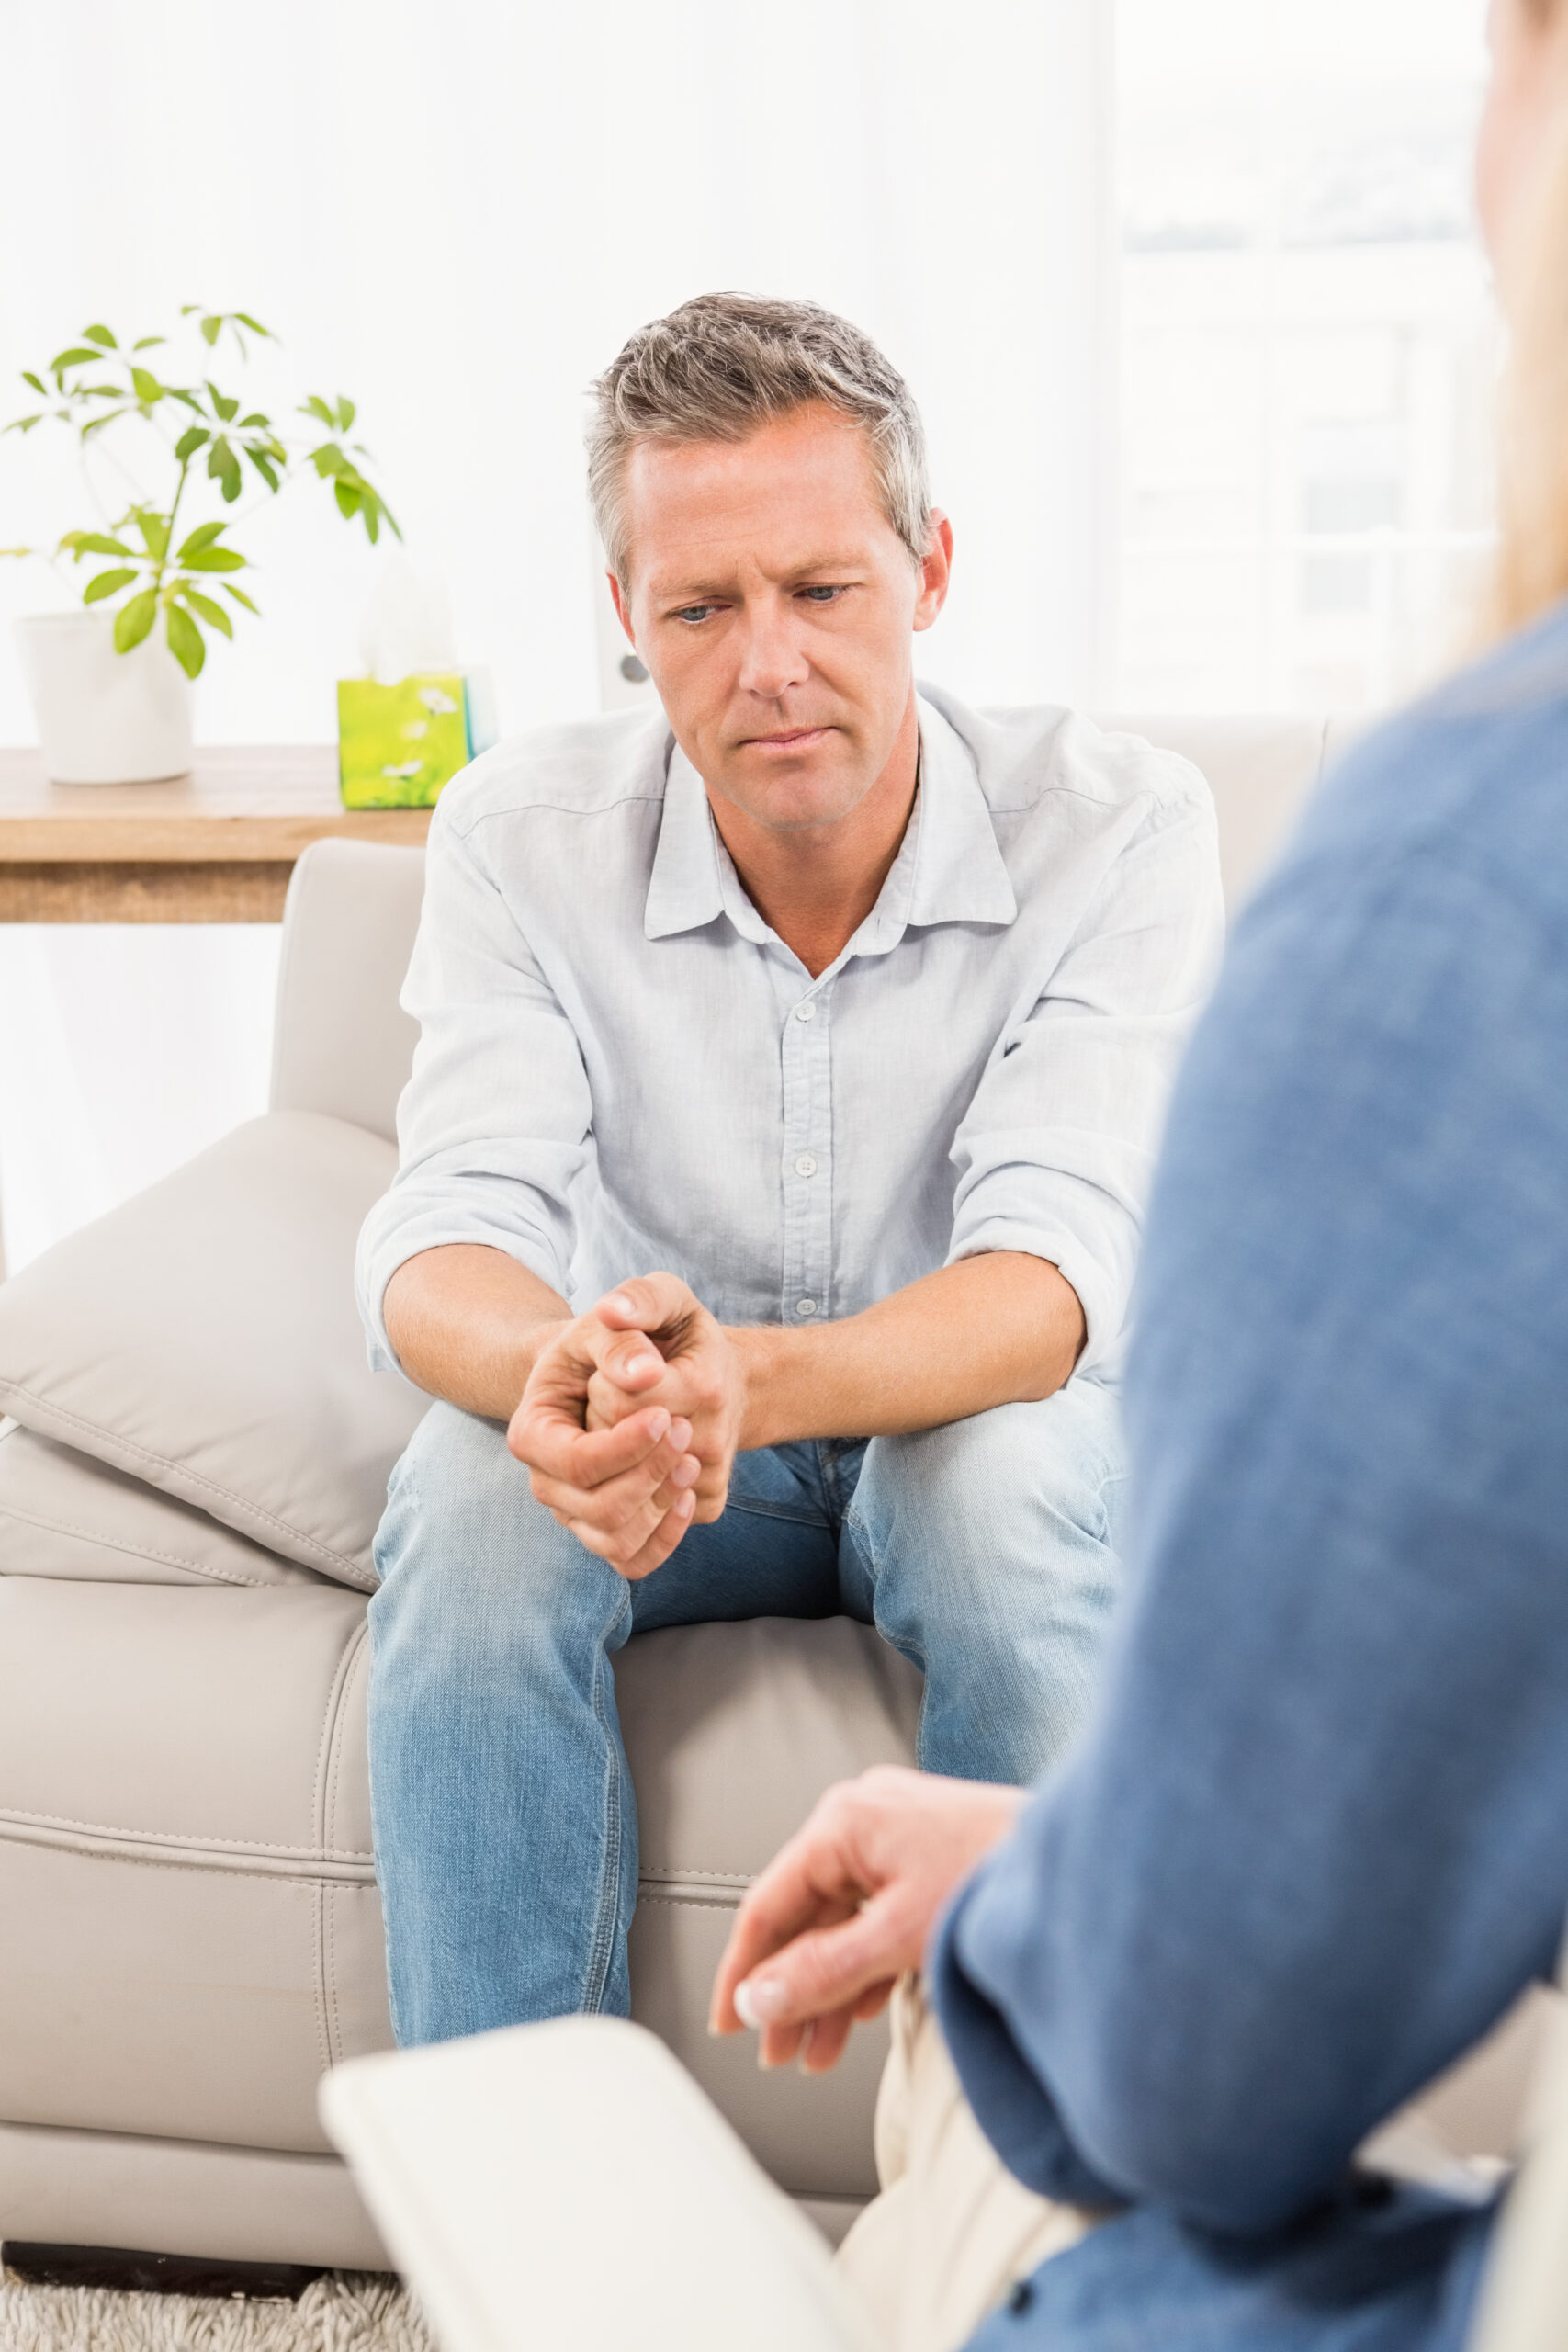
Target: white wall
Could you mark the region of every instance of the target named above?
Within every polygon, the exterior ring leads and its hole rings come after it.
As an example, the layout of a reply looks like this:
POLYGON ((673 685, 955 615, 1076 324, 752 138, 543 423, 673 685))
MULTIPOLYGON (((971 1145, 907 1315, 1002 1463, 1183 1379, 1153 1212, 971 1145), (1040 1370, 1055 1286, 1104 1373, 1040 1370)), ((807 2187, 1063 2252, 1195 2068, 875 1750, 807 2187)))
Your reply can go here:
MULTIPOLYGON (((27 401, 17 378, 101 318, 123 336, 162 330, 183 300, 251 309, 286 339, 258 390, 350 391, 414 560, 446 575, 465 659, 492 665, 508 730, 597 707, 592 570, 580 458, 584 389, 633 327, 701 288, 727 286, 808 294, 849 313, 882 341, 921 400, 960 553, 951 606, 924 650, 930 673, 977 699, 1088 698, 1103 688, 1107 583, 1107 194, 1111 0, 795 0, 785 9, 713 0, 0 0, 6 131, 0 147, 0 419, 27 401)), ((260 1102, 269 941, 0 935, 0 1177, 13 1265, 260 1102)), ((334 678, 352 671, 376 560, 328 503, 297 489, 246 526, 265 618, 214 650, 197 689, 197 739, 211 743, 327 740, 334 678)), ((0 544, 49 540, 86 519, 65 447, 47 448, 43 432, 0 441, 0 544)), ((61 600, 48 573, 0 565, 0 616, 61 600)), ((32 738, 12 650, 0 641, 0 743, 32 738)))
MULTIPOLYGON (((985 697, 1088 693, 1095 683, 1098 368, 1100 97, 1094 84, 1111 12, 1092 0, 804 0, 782 10, 715 0, 597 0, 564 7, 526 0, 272 0, 254 9, 219 0, 13 0, 2 7, 8 131, 0 150, 0 389, 99 316, 123 334, 160 329, 183 300, 249 307, 287 338, 278 380, 352 392, 414 555, 448 573, 468 654, 494 663, 510 729, 578 711, 596 694, 580 444, 585 387, 633 326, 701 288, 729 285, 808 294, 847 311, 882 340, 921 399, 961 551, 953 599, 929 657, 955 687, 985 697)), ((331 731, 333 678, 352 664, 373 559, 322 499, 300 490, 253 527, 267 621, 216 652, 200 689, 199 732, 209 741, 316 740, 331 731)), ((6 539, 59 530, 63 483, 37 488, 42 434, 0 445, 6 539)), ((12 660, 0 666, 0 741, 27 741, 28 718, 12 660)))

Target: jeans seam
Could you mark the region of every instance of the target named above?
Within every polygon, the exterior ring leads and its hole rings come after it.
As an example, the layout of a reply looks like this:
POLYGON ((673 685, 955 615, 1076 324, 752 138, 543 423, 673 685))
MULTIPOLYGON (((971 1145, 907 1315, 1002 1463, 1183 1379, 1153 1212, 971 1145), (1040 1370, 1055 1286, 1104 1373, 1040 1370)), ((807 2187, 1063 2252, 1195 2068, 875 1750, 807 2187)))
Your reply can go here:
POLYGON ((582 2012, 596 2015, 602 2008, 613 1957, 620 1908, 624 1828, 621 1773, 615 1741, 609 1724, 606 1698, 613 1678, 607 1644, 610 1628, 606 1628, 599 1651, 593 1693, 594 1714, 604 1738, 607 1768, 604 1858, 598 1910, 594 1923, 581 2003, 582 2012))

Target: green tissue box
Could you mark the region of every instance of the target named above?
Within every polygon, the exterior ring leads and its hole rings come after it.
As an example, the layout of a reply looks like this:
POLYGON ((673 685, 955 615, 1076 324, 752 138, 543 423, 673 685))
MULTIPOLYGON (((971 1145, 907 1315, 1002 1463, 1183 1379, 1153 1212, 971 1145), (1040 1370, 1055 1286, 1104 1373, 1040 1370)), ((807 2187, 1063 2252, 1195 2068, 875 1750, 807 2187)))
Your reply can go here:
POLYGON ((432 806, 449 779, 496 738, 488 678, 483 673, 416 673, 389 686, 370 679, 339 681, 337 688, 341 797, 349 809, 432 806))

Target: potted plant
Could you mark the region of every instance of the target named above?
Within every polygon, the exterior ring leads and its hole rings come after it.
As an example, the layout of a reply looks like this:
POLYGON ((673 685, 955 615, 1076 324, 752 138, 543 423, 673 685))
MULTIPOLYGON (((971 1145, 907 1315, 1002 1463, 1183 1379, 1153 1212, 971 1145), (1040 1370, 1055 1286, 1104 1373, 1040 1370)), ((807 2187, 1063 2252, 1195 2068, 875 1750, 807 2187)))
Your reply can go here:
MULTIPOLYGON (((137 782, 185 773, 191 762, 189 685, 204 666, 207 631, 233 636, 232 606, 254 614, 258 608, 235 578, 248 564, 230 537, 230 517, 201 512, 216 501, 233 508, 248 481, 263 500, 301 479, 330 484, 340 513, 377 541, 383 523, 400 537, 394 517, 362 469, 363 445, 345 441, 357 413, 353 401, 309 396, 296 412, 310 428, 288 430, 205 374, 221 342, 248 360, 251 338, 276 339, 252 315, 186 305, 181 313, 201 369, 192 380, 167 380, 167 360, 147 356, 170 338, 145 334, 125 348, 107 326, 95 323, 40 371, 24 370, 24 381, 43 404, 3 428, 21 435, 54 421, 76 435, 97 527, 66 531, 49 559, 80 593, 83 610, 33 616, 17 624, 49 775, 60 783, 137 782), (114 460, 120 489, 106 498, 99 455, 114 460)), ((0 552, 23 557, 42 551, 16 547, 0 552)))

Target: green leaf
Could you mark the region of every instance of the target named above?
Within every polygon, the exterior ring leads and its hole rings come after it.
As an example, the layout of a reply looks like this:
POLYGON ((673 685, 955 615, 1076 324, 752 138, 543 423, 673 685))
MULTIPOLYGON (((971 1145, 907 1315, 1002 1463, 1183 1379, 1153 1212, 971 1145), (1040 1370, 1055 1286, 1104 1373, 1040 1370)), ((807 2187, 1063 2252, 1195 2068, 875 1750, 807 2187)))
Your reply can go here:
POLYGON ((134 518, 149 554, 155 562, 162 562, 166 556, 168 546, 168 521, 152 509, 133 509, 134 518))
POLYGON ((84 331, 85 339, 109 350, 118 349, 117 339, 107 326, 99 324, 90 326, 84 331))
POLYGON ((133 385, 138 400, 150 406, 164 398, 164 387, 151 371, 141 367, 133 367, 131 373, 133 385))
POLYGON ((141 350, 164 344, 167 339, 161 335, 148 335, 136 340, 132 346, 132 350, 141 350))
POLYGON ((253 446, 247 446, 247 452, 255 469, 275 494, 280 489, 280 478, 269 455, 253 446))
POLYGON ((139 644, 149 635, 156 616, 157 600, 156 592, 149 587, 131 599, 117 615, 114 626, 114 640, 117 650, 125 653, 139 644))
POLYGON ((183 565, 195 554, 211 546, 228 526, 220 520, 205 523, 193 529, 183 541, 177 552, 177 560, 183 565))
POLYGON ((42 413, 36 413, 30 415, 14 420, 2 429, 6 432, 16 432, 25 435, 43 420, 42 413))
POLYGON ((245 567, 247 559, 233 549, 209 546, 188 553, 182 552, 180 560, 184 566, 193 571, 205 572, 230 572, 245 567))
POLYGON ((211 437, 209 429, 199 425, 193 425, 181 435, 175 447, 175 457, 183 463, 190 458, 211 437))
POLYGON ((0 559, 10 558, 24 558, 31 555, 36 550, 26 547, 0 548, 0 559))
POLYGON ((337 420, 332 408, 320 396, 310 395, 297 413, 312 416, 331 428, 336 428, 337 420))
POLYGON ((247 594, 226 580, 222 584, 225 594, 244 608, 254 614, 259 614, 259 609, 247 594))
POLYGON ((197 625, 179 605, 172 602, 167 605, 165 628, 168 647, 189 678, 194 680, 202 669, 206 656, 205 644, 197 625))
POLYGON ((213 384, 209 379, 207 389, 216 413, 225 423, 231 422, 237 415, 240 404, 239 400, 220 394, 213 384))
POLYGON ((42 379, 31 371, 22 370, 23 380, 41 396, 48 398, 48 388, 42 379))
POLYGON ((351 518, 361 510, 361 492, 349 482, 341 480, 334 483, 334 497, 340 511, 345 518, 351 518))
POLYGON ((254 412, 239 420, 241 429, 270 428, 270 420, 265 413, 254 412))
POLYGON ((100 413, 82 425, 80 437, 84 441, 92 434, 98 431, 122 415, 131 413, 129 409, 124 407, 100 413))
POLYGON ((221 331, 222 321, 220 316, 209 314, 200 320, 200 331, 209 348, 214 345, 221 331))
POLYGON ((117 555, 128 559, 132 556, 132 549, 117 537, 102 534, 79 532, 72 532, 63 536, 59 544, 59 552, 71 551, 75 560, 86 553, 117 555))
POLYGON ((335 443, 328 443, 311 453, 311 460, 321 479, 354 471, 350 461, 335 443))
POLYGON ((204 413, 199 398, 188 389, 170 385, 164 388, 168 396, 182 402, 199 417, 204 413))
POLYGON ((50 363, 50 372, 58 376, 66 368, 80 364, 96 363, 101 359, 102 352, 95 345, 67 347, 50 363))
POLYGON ((224 607, 188 584, 183 591, 184 599, 199 616, 231 639, 233 631, 231 619, 224 607))
POLYGON ((242 311, 237 311, 231 315, 253 333, 267 339, 276 339, 272 333, 252 315, 242 311))
POLYGON ((120 567, 98 573, 89 582, 84 592, 84 604, 93 604, 117 593, 138 577, 134 569, 120 567))
POLYGON ((337 424, 340 430, 345 434, 352 426, 357 412, 355 403, 345 396, 340 395, 337 403, 337 424))

